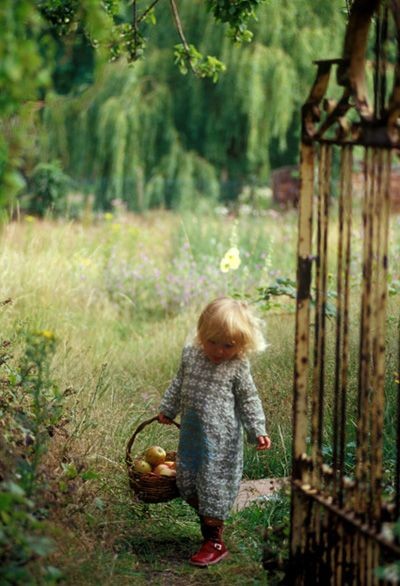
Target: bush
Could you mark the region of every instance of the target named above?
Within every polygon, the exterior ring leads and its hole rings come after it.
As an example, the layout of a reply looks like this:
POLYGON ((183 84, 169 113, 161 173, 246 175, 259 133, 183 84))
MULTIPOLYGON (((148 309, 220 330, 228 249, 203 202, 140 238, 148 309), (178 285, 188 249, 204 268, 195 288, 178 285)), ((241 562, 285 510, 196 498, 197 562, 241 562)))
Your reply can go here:
POLYGON ((24 352, 17 364, 13 364, 12 356, 10 352, 10 342, 4 340, 0 345, 0 549, 0 584, 4 585, 45 583, 50 584, 57 582, 61 575, 58 569, 46 564, 46 556, 55 549, 52 540, 46 534, 46 527, 38 514, 40 507, 35 502, 40 490, 39 466, 46 451, 55 426, 59 423, 62 415, 62 396, 58 388, 50 378, 49 367, 55 346, 55 340, 52 332, 44 330, 27 335, 24 352), (33 564, 40 559, 40 576, 36 576, 33 564))
POLYGON ((43 216, 49 211, 56 216, 65 214, 67 210, 67 201, 66 196, 72 182, 71 178, 63 172, 59 161, 55 160, 50 163, 40 163, 35 167, 29 180, 29 200, 28 209, 29 213, 36 215, 43 216))

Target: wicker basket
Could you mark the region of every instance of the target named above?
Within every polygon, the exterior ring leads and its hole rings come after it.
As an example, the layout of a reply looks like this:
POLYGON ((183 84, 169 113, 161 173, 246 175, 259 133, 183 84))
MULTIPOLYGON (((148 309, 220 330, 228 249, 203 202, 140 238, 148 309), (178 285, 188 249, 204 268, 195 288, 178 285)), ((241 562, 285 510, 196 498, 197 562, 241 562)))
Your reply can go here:
MULTIPOLYGON (((176 477, 172 477, 160 476, 153 473, 143 474, 137 473, 134 469, 131 454, 131 449, 138 434, 148 425, 159 420, 157 416, 152 418, 141 423, 132 436, 127 444, 125 461, 128 469, 129 483, 138 500, 147 503, 155 503, 166 502, 180 496, 176 484, 176 477)), ((167 452, 167 460, 176 461, 176 452, 167 452)), ((181 427, 174 421, 174 425, 178 428, 181 427)))

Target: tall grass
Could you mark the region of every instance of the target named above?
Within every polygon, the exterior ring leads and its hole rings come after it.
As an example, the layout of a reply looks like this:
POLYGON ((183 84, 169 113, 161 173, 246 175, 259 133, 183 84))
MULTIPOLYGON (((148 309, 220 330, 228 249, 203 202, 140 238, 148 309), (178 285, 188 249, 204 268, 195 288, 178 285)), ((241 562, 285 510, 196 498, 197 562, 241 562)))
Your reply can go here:
MULTIPOLYGON (((110 395, 115 404, 120 394, 137 398, 141 388, 144 396, 152 397, 170 377, 179 357, 181 345, 194 324, 198 307, 219 291, 238 290, 238 282, 245 293, 254 294, 254 286, 265 283, 271 271, 294 272, 292 251, 295 237, 295 225, 291 218, 291 242, 283 246, 279 241, 280 223, 287 239, 288 218, 244 219, 238 223, 234 220, 209 217, 197 221, 166 215, 156 216, 105 219, 89 227, 71 223, 30 222, 10 224, 4 228, 2 236, 0 299, 10 297, 14 302, 1 312, 2 331, 4 336, 12 337, 18 324, 28 324, 33 328, 48 328, 55 332, 61 343, 54 362, 62 383, 89 389, 94 383, 102 363, 107 361, 107 369, 112 375, 112 381, 106 385, 113 388, 117 377, 119 390, 110 395), (172 295, 163 307, 156 285, 178 273, 177 263, 184 253, 190 256, 198 276, 208 269, 208 278, 193 299, 178 299, 172 295), (232 244, 232 234, 236 238, 242 257, 242 264, 238 271, 224 274, 219 271, 219 264, 224 252, 232 244), (127 268, 131 271, 125 287, 110 278, 110 273, 127 268), (287 262, 279 262, 277 270, 274 255, 281 255, 286 248, 287 262), (264 256, 270 257, 266 267, 264 256)), ((177 285, 178 292, 193 275, 185 275, 182 270, 181 281, 177 285)))
MULTIPOLYGON (((261 217, 247 216, 237 219, 212 215, 202 217, 180 216, 164 213, 141 216, 105 216, 86 226, 77 223, 26 221, 5 225, 1 237, 0 272, 0 299, 12 298, 12 303, 0 308, 1 337, 17 340, 20 329, 48 329, 54 332, 59 342, 53 365, 58 384, 75 389, 72 408, 77 419, 85 417, 85 424, 76 424, 79 432, 86 430, 85 439, 89 451, 117 461, 121 459, 122 446, 138 420, 156 412, 160 397, 175 372, 183 343, 194 327, 199 307, 215 294, 228 292, 246 295, 251 301, 257 298, 256 287, 270 284, 278 276, 295 277, 296 215, 272 213, 261 217), (242 262, 238 270, 222 273, 218 265, 224 253, 232 244, 239 248, 242 262), (167 281, 179 275, 174 288, 163 288, 167 281), (189 286, 186 281, 195 281, 196 287, 189 296, 185 296, 189 286), (130 272, 124 281, 122 271, 130 272), (189 258, 191 271, 187 273, 189 258)), ((273 474, 287 474, 290 460, 291 419, 294 331, 293 302, 286 310, 265 314, 269 349, 254 360, 254 375, 264 403, 275 448, 256 465, 273 474)), ((350 379, 354 387, 357 375, 357 308, 359 304, 355 272, 352 348, 353 365, 350 379)), ((391 280, 399 280, 397 216, 392 220, 392 259, 391 280)), ((395 323, 392 319, 388 336, 388 355, 392 362, 389 369, 395 373, 395 323)), ((327 364, 328 380, 333 372, 334 354, 328 351, 327 364)), ((328 323, 328 343, 333 349, 334 328, 328 323)), ((396 315, 398 303, 396 294, 391 302, 391 314, 396 315)), ((332 225, 331 244, 334 251, 336 228, 332 225)), ((156 430, 162 440, 167 431, 161 426, 156 430)))

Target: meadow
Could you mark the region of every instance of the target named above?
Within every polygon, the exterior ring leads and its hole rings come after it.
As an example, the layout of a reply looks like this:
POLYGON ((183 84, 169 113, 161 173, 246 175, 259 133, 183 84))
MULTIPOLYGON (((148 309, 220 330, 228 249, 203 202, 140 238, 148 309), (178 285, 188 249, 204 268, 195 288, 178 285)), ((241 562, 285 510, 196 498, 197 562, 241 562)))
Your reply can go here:
MULTIPOLYGON (((131 502, 124 461, 125 444, 140 422, 156 414, 159 400, 177 368, 183 343, 194 329, 199 309, 210 299, 221 294, 237 295, 256 305, 265 322, 268 350, 253 359, 253 371, 267 417, 274 448, 268 453, 257 454, 251 446, 245 446, 245 478, 287 477, 290 471, 294 337, 294 300, 280 296, 267 303, 261 299, 260 290, 282 279, 295 279, 296 265, 297 212, 268 210, 261 214, 243 213, 235 216, 222 209, 201 216, 156 212, 137 216, 115 209, 113 213, 85 217, 81 221, 41 220, 28 216, 2 226, 0 256, 0 321, 3 379, 15 370, 26 353, 26 342, 33 334, 46 344, 50 340, 49 373, 63 406, 49 447, 43 455, 38 470, 37 502, 41 502, 44 526, 55 544, 34 572, 48 583, 62 579, 62 584, 134 584, 154 583, 195 584, 203 582, 205 574, 183 563, 198 544, 198 529, 194 513, 179 500, 163 505, 145 505, 131 502), (233 267, 225 253, 234 249, 240 258, 240 265, 233 267)), ((255 505, 230 517, 226 538, 233 555, 229 561, 206 572, 209 583, 232 584, 263 584, 275 583, 265 573, 261 565, 264 529, 271 526, 287 526, 288 498, 285 492, 268 502, 255 505)), ((396 379, 398 293, 400 247, 399 218, 393 215, 391 240, 392 260, 390 276, 391 297, 388 334, 389 382, 396 379)), ((139 435, 134 447, 137 453, 152 442, 172 448, 177 437, 172 429, 154 424, 139 435)), ((282 536, 276 549, 272 538, 269 545, 279 558, 286 540, 282 536)), ((357 348, 357 317, 353 323, 352 348, 357 348)), ((19 424, 18 433, 24 435, 23 424, 19 424)), ((354 295, 355 316, 359 301, 354 295)))

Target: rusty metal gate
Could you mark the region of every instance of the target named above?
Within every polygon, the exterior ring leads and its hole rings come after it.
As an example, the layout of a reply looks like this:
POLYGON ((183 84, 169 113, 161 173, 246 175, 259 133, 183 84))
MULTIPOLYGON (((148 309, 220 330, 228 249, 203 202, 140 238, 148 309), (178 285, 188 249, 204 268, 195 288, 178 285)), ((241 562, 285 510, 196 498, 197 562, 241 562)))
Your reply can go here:
POLYGON ((299 207, 298 276, 296 322, 292 496, 290 554, 287 584, 370 585, 400 583, 400 546, 397 520, 400 515, 400 458, 399 373, 388 397, 388 385, 394 374, 388 372, 385 350, 387 331, 388 277, 391 164, 400 151, 400 1, 354 0, 350 10, 342 59, 317 62, 317 78, 302 110, 301 189, 299 207), (328 90, 339 94, 336 100, 326 98, 328 90), (398 413, 387 420, 387 411, 398 413), (332 80, 335 69, 337 84, 332 80), (388 463, 384 452, 389 451, 388 463))

